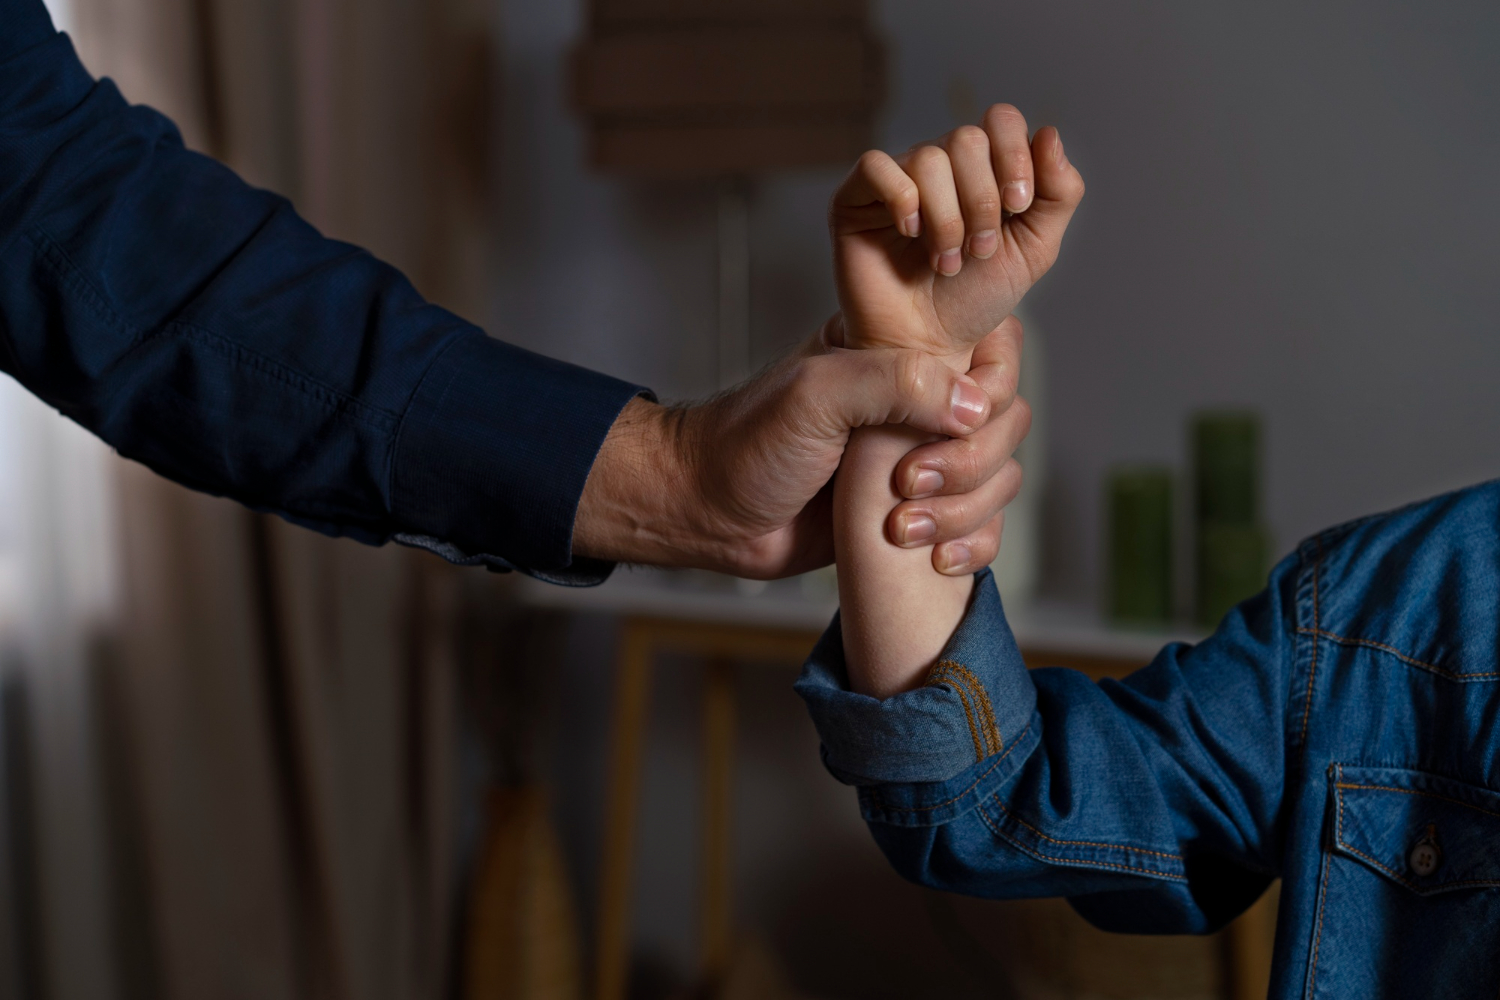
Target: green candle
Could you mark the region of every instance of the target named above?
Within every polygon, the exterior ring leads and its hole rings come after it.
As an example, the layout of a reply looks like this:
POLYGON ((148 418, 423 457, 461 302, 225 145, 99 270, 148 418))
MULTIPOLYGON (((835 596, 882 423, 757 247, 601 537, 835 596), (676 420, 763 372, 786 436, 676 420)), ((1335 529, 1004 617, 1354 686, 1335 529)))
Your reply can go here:
POLYGON ((1199 623, 1212 628, 1236 604, 1256 593, 1264 586, 1269 548, 1267 536, 1260 522, 1260 465, 1261 437, 1258 416, 1245 411, 1209 411, 1196 415, 1192 424, 1196 542, 1196 617, 1199 623))
POLYGON ((1193 419, 1192 432, 1195 479, 1195 518, 1200 523, 1210 522, 1247 525, 1258 523, 1260 433, 1258 417, 1253 413, 1240 411, 1205 411, 1193 419))
POLYGON ((1112 468, 1108 478, 1109 562, 1109 617, 1122 623, 1161 624, 1171 621, 1173 600, 1172 571, 1172 499, 1173 483, 1171 469, 1162 466, 1134 465, 1112 468))

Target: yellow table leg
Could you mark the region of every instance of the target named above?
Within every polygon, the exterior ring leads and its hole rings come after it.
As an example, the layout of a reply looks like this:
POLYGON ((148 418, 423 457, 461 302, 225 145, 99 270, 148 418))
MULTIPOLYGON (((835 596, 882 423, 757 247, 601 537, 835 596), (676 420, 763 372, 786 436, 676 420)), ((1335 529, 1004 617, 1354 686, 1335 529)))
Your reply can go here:
POLYGON ((710 659, 705 669, 702 712, 703 765, 700 878, 700 974, 705 985, 717 982, 728 969, 732 944, 732 915, 731 911, 733 766, 735 730, 735 674, 733 661, 718 655, 710 659))
POLYGON ((628 973, 631 894, 636 817, 641 769, 641 758, 648 713, 653 649, 649 625, 628 619, 623 627, 613 710, 611 753, 597 928, 596 1000, 624 1000, 628 973))

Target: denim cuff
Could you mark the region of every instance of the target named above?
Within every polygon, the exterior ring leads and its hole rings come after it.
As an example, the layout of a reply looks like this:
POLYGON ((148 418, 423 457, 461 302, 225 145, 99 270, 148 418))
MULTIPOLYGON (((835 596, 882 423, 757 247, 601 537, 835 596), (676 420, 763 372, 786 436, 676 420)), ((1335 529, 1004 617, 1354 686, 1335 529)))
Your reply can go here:
POLYGON ((812 653, 794 687, 805 701, 822 741, 824 763, 839 781, 855 785, 949 781, 974 765, 1004 752, 1025 734, 1036 705, 1036 692, 1004 614, 992 574, 987 568, 977 574, 970 607, 922 687, 882 700, 849 691, 840 624, 837 614, 812 653))

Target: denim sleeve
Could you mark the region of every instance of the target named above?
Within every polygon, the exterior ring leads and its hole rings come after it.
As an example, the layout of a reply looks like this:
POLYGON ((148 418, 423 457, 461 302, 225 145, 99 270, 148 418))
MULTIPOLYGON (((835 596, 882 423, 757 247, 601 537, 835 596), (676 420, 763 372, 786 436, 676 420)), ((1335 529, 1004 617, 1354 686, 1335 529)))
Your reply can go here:
POLYGON ((887 858, 907 879, 945 890, 991 898, 1066 896, 1081 914, 1105 930, 1201 934, 1220 928, 1257 898, 1279 871, 1284 758, 1294 623, 1295 556, 1276 568, 1267 590, 1230 613, 1213 636, 1196 646, 1175 643, 1126 680, 1095 683, 1079 672, 1054 668, 1026 670, 988 570, 978 575, 972 606, 923 687, 882 701, 848 691, 837 618, 815 649, 797 683, 822 739, 825 764, 838 779, 856 785, 862 814, 887 858))
POLYGON ((640 387, 523 351, 424 301, 400 273, 360 249, 322 237, 284 199, 249 186, 220 164, 185 149, 172 122, 148 108, 128 106, 111 82, 91 79, 38 0, 0 0, 0 369, 122 453, 189 487, 226 496, 331 534, 420 545, 454 560, 520 569, 561 583, 598 583, 611 566, 571 557, 572 523, 588 472, 611 424, 640 387))

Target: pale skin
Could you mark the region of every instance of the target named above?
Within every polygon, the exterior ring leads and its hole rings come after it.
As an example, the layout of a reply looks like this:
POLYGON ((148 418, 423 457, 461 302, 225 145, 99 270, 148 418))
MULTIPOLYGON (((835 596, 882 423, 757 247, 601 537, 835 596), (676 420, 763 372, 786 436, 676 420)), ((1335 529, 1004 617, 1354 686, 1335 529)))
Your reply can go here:
MULTIPOLYGON (((1030 139, 1024 118, 1010 105, 995 105, 979 126, 966 126, 895 158, 879 152, 866 153, 833 198, 829 216, 846 347, 882 349, 916 348, 959 372, 980 360, 1004 368, 1013 400, 987 423, 995 447, 1009 456, 1029 428, 1030 411, 1014 392, 1022 331, 1010 314, 1027 291, 1055 263, 1064 231, 1085 190, 1081 176, 1066 158, 1056 129, 1042 128, 1030 139)), ((933 514, 907 499, 921 490, 922 461, 910 459, 913 447, 949 447, 937 434, 903 426, 862 427, 850 438, 834 489, 834 543, 839 571, 842 628, 850 685, 856 691, 883 699, 921 685, 965 612, 973 587, 973 575, 942 573, 912 538, 933 539, 933 514)), ((985 484, 994 535, 999 538, 1003 508, 1020 488, 1020 468, 1010 459, 985 484)))
POLYGON ((924 352, 905 347, 854 351, 845 347, 842 315, 835 315, 794 351, 743 384, 700 404, 667 407, 640 398, 628 404, 612 427, 592 467, 574 521, 573 551, 576 555, 650 565, 705 568, 756 579, 773 579, 827 565, 833 558, 831 482, 854 428, 889 423, 905 424, 943 438, 902 459, 903 503, 891 514, 892 520, 922 517, 931 529, 907 541, 940 573, 965 575, 991 561, 999 549, 997 514, 1008 497, 996 484, 1011 453, 1007 428, 989 417, 1009 407, 1014 394, 1014 346, 1003 331, 981 341, 966 375, 924 352))

